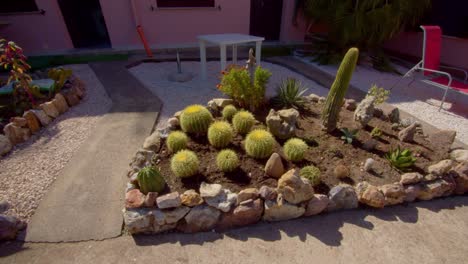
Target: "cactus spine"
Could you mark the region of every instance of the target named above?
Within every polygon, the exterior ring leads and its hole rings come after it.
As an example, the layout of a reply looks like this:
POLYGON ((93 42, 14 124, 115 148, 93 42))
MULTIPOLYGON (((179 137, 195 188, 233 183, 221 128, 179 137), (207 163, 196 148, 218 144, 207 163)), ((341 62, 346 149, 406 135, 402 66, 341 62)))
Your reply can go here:
POLYGON ((185 108, 182 113, 180 117, 180 124, 183 131, 187 133, 202 134, 206 134, 209 126, 213 122, 213 117, 209 111, 204 106, 198 105, 192 105, 185 108))
POLYGON ((359 50, 356 48, 350 48, 344 57, 339 68, 335 79, 326 100, 325 105, 322 112, 322 128, 328 132, 331 132, 336 129, 336 125, 339 117, 339 113, 344 100, 345 95, 347 90, 358 59, 359 54, 359 50))
POLYGON ((143 194, 147 194, 149 192, 158 192, 158 193, 162 192, 165 186, 165 181, 160 172, 156 169, 151 166, 147 166, 142 169, 138 172, 137 177, 138 185, 140 186, 140 190, 143 194))
POLYGON ((275 143, 275 139, 271 133, 265 130, 261 129, 255 129, 248 134, 245 141, 245 149, 247 154, 252 157, 257 159, 261 159, 269 157, 272 154, 275 143))
POLYGON ((233 150, 225 149, 220 152, 217 156, 216 161, 217 166, 221 171, 226 172, 231 172, 238 168, 239 164, 239 159, 237 155, 233 150))
POLYGON ((184 132, 180 131, 174 131, 169 134, 169 135, 166 141, 166 144, 169 150, 173 153, 175 153, 180 150, 185 149, 187 145, 188 139, 187 135, 184 132))
POLYGON ((208 139, 211 145, 217 148, 221 148, 225 147, 230 144, 231 141, 233 137, 234 133, 233 129, 230 124, 224 121, 216 121, 209 127, 208 132, 208 139))

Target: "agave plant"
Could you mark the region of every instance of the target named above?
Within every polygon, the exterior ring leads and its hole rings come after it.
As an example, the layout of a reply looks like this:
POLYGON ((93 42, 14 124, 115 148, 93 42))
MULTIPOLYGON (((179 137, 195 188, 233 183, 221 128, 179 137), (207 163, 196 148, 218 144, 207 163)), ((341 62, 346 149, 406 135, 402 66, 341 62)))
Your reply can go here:
POLYGON ((417 159, 413 156, 411 151, 407 149, 401 150, 399 146, 396 150, 392 150, 385 155, 385 158, 389 161, 391 165, 397 169, 404 171, 408 170, 411 166, 413 166, 417 159))
POLYGON ((339 130, 343 133, 343 136, 341 136, 341 140, 342 139, 348 144, 352 144, 353 140, 356 136, 358 131, 357 129, 353 130, 349 130, 348 128, 343 128, 339 130))
POLYGON ((297 80, 293 78, 287 78, 278 86, 277 91, 277 95, 272 98, 272 104, 278 107, 283 108, 291 108, 299 109, 304 106, 305 102, 303 95, 308 89, 304 89, 302 84, 297 80))

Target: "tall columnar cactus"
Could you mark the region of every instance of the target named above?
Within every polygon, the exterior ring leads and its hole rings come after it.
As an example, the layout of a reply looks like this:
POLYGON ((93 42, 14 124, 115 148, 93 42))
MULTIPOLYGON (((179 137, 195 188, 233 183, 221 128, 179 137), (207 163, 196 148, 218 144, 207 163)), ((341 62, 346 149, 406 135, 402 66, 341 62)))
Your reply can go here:
POLYGON ((344 99, 347 90, 359 56, 359 50, 356 48, 350 48, 344 57, 339 68, 334 82, 333 83, 329 93, 322 111, 322 125, 324 130, 331 132, 336 129, 336 125, 339 117, 339 113, 341 109, 344 99))
POLYGON ((247 154, 252 157, 257 159, 261 159, 269 157, 272 154, 275 143, 275 139, 271 133, 265 130, 261 129, 255 129, 248 134, 245 141, 245 149, 247 154))
POLYGON ((225 147, 230 144, 231 141, 233 137, 234 133, 233 129, 229 123, 224 121, 216 121, 209 127, 208 132, 208 139, 211 145, 217 148, 221 148, 225 147))
POLYGON ((147 166, 139 171, 137 175, 137 180, 140 187, 140 191, 145 194, 149 192, 158 192, 158 193, 162 192, 165 186, 165 181, 159 170, 158 170, 151 166, 147 166))
POLYGON ((213 117, 207 108, 201 105, 190 105, 184 109, 180 117, 180 124, 183 131, 187 133, 202 134, 206 134, 209 126, 213 121, 213 117))

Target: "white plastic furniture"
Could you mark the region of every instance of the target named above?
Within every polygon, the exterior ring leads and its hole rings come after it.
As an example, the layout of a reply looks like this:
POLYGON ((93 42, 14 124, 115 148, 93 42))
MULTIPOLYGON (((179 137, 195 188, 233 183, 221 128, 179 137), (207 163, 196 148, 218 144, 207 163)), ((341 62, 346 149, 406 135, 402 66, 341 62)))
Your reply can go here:
POLYGON ((201 35, 197 37, 199 42, 200 52, 201 71, 201 75, 202 79, 206 79, 207 75, 206 54, 206 44, 209 43, 221 46, 220 47, 220 51, 221 71, 226 70, 226 45, 232 45, 232 51, 233 63, 237 63, 237 45, 245 43, 254 42, 256 43, 255 56, 256 54, 256 64, 260 66, 261 56, 261 45, 265 38, 255 36, 240 34, 214 34, 212 35, 201 35))

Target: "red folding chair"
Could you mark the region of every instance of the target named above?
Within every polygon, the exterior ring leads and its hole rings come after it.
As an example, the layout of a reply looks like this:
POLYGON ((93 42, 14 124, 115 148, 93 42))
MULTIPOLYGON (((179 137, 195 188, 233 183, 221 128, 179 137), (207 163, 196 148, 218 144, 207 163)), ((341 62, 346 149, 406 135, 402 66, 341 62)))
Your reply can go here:
POLYGON ((410 76, 413 72, 422 70, 425 77, 430 78, 422 80, 423 82, 441 88, 445 90, 439 110, 441 109, 446 98, 449 88, 461 93, 468 93, 468 85, 466 82, 468 78, 468 73, 462 69, 444 66, 440 65, 440 60, 442 37, 442 29, 438 26, 421 26, 424 33, 422 60, 407 72, 404 77, 410 76), (444 68, 456 70, 463 72, 465 76, 464 82, 455 81, 448 72, 440 71, 439 68, 444 68))

